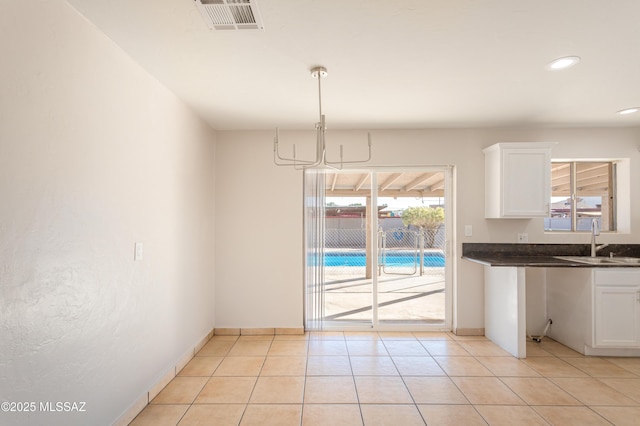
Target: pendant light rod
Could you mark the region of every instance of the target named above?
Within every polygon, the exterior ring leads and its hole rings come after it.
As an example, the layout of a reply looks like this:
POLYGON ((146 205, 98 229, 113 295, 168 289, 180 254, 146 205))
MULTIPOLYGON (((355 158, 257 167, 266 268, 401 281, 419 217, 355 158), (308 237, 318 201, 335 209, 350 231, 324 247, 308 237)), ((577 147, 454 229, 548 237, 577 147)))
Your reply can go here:
POLYGON ((318 79, 318 97, 319 121, 315 124, 316 132, 316 158, 313 160, 308 160, 298 159, 296 155, 296 144, 293 145, 293 153, 292 157, 284 157, 280 155, 279 148, 279 130, 277 127, 274 139, 274 163, 278 166, 291 166, 298 170, 317 167, 327 167, 335 169, 342 169, 344 164, 364 163, 370 161, 371 157, 371 136, 368 132, 368 155, 366 159, 345 161, 343 157, 343 145, 340 145, 340 161, 329 161, 326 156, 326 144, 325 140, 326 126, 326 120, 322 110, 322 101, 321 80, 328 75, 326 67, 318 66, 311 69, 311 77, 318 79))

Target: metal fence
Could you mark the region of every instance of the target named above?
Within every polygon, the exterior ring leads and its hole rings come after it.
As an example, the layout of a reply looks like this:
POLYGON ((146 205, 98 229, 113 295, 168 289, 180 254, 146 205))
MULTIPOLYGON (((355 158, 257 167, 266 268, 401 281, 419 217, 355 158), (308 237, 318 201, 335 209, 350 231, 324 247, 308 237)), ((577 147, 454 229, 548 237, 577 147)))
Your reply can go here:
POLYGON ((422 230, 410 228, 396 228, 381 232, 381 265, 383 272, 389 274, 412 275, 418 273, 422 275, 429 272, 438 271, 443 267, 445 262, 444 251, 444 226, 438 228, 422 230))
MULTIPOLYGON (((439 228, 422 231, 413 228, 401 227, 387 229, 382 228, 379 232, 378 263, 378 274, 401 275, 411 275, 431 273, 441 273, 445 263, 444 248, 445 236, 443 224, 439 228)), ((324 264, 327 281, 365 277, 366 273, 366 229, 325 228, 325 243, 324 264)))
POLYGON ((325 231, 325 249, 324 254, 325 278, 327 282, 356 279, 366 277, 366 229, 357 229, 327 228, 325 231))

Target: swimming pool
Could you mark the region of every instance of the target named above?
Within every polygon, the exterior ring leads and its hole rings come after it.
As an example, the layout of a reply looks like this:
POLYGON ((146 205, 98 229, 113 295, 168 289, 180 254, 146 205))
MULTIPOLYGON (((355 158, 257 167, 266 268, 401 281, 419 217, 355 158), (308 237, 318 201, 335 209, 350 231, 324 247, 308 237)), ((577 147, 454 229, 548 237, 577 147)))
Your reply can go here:
MULTIPOLYGON (((366 264, 366 257, 364 252, 325 252, 323 266, 330 267, 364 267, 366 264)), ((387 252, 384 256, 380 256, 379 263, 387 266, 410 267, 419 262, 419 255, 412 252, 387 252)), ((425 252, 423 260, 424 267, 445 267, 445 258, 441 253, 425 252)), ((309 262, 314 265, 317 265, 317 260, 313 255, 309 255, 309 262)))

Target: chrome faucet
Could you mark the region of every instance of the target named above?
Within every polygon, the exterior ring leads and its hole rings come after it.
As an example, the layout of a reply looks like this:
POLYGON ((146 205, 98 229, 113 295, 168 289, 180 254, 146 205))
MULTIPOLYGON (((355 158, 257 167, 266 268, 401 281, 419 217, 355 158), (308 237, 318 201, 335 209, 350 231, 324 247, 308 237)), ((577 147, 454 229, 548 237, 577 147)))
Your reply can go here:
POLYGON ((591 257, 596 257, 596 253, 600 250, 608 246, 608 244, 604 244, 597 246, 596 243, 596 236, 600 235, 597 219, 593 218, 591 224, 591 254, 590 252, 591 257))

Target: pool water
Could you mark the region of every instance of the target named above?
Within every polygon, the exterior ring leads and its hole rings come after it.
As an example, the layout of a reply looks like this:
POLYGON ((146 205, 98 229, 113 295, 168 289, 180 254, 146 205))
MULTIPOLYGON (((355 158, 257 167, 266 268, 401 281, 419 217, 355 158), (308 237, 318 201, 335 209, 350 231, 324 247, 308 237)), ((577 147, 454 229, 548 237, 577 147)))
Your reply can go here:
MULTIPOLYGON (((362 267, 366 266, 366 255, 362 252, 328 252, 324 254, 324 266, 331 267, 362 267)), ((403 252, 397 253, 387 253, 380 257, 379 263, 388 266, 407 267, 411 267, 419 262, 419 255, 415 253, 403 252)), ((425 267, 441 267, 445 266, 445 259, 442 254, 434 253, 424 253, 423 263, 425 267)), ((310 256, 309 259, 312 264, 316 264, 314 256, 310 256)))

